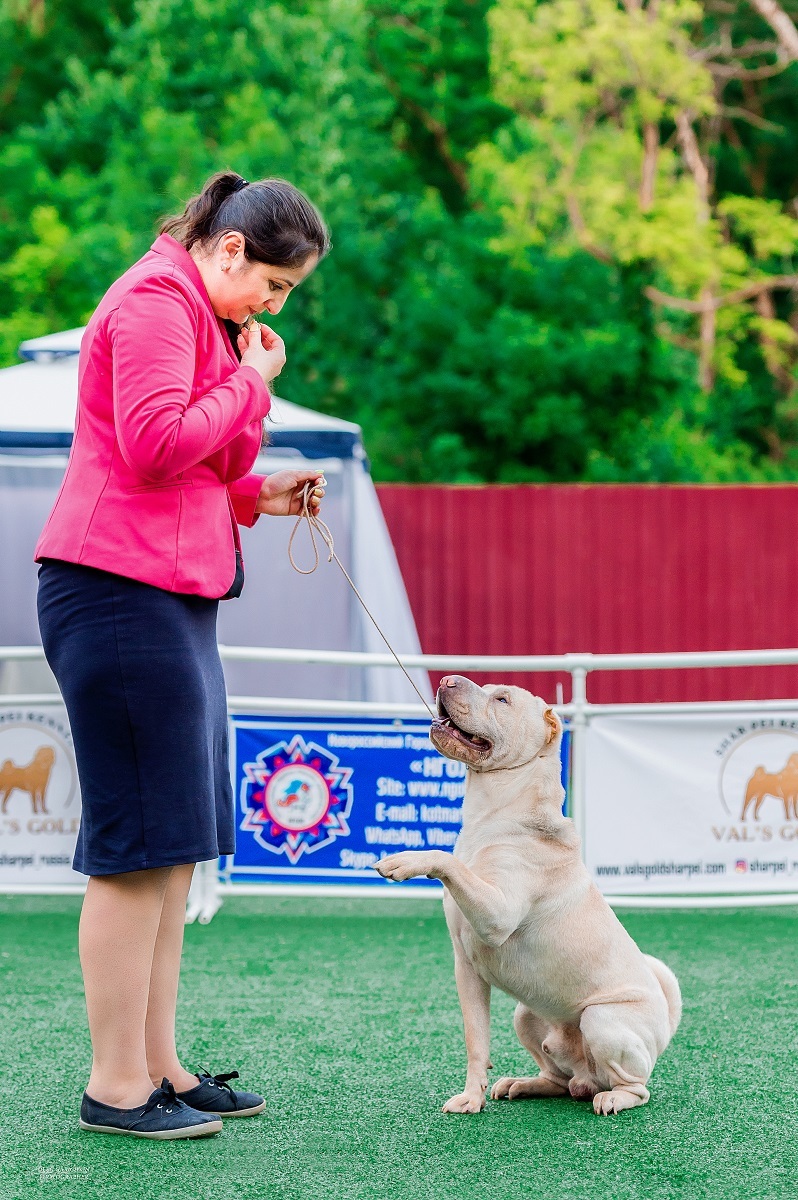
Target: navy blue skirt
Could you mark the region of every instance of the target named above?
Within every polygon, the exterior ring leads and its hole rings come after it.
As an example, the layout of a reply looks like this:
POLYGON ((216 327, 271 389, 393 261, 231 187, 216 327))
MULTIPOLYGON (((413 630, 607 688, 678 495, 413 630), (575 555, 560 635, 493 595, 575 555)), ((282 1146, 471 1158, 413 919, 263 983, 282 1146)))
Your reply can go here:
POLYGON ((105 875, 207 860, 235 852, 234 807, 229 767, 226 689, 216 638, 218 600, 171 592, 102 570, 47 558, 39 568, 38 615, 44 651, 65 701, 73 739, 82 798, 82 814, 73 867, 86 875, 105 875))

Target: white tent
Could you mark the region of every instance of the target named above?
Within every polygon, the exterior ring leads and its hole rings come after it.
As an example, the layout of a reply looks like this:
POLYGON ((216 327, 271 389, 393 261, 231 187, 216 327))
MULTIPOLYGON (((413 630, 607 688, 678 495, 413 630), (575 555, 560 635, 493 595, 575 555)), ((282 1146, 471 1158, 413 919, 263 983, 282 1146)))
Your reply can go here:
MULTIPOLYGON (((23 342, 19 350, 24 362, 0 372, 0 645, 40 644, 36 615, 36 570, 33 549, 60 486, 72 439, 77 398, 77 365, 82 328, 23 342)), ((271 445, 253 469, 264 474, 292 465, 319 465, 329 481, 322 515, 334 534, 337 551, 398 653, 419 653, 420 647, 404 585, 368 469, 359 426, 275 398, 268 426, 271 445)), ((384 645, 336 566, 323 560, 314 576, 301 576, 291 568, 286 552, 293 519, 262 517, 251 530, 241 529, 247 577, 242 597, 219 604, 219 642, 232 645, 384 651, 384 645)), ((399 670, 312 665, 247 664, 225 663, 229 693, 239 695, 411 702, 417 698, 399 670)), ((55 691, 55 681, 46 666, 30 663, 0 663, 0 693, 55 691)), ((295 541, 295 555, 305 567, 313 562, 304 529, 295 541)), ((429 694, 427 675, 416 671, 414 679, 429 694)))

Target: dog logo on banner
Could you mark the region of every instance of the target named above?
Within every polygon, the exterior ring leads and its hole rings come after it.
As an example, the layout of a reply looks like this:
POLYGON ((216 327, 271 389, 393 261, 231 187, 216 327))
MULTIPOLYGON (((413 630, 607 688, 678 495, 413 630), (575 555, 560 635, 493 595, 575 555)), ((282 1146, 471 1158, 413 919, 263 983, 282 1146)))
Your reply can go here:
POLYGON ((19 826, 21 821, 28 833, 76 833, 79 816, 75 809, 67 813, 77 792, 77 776, 68 725, 56 715, 32 709, 28 710, 7 710, 0 712, 0 816, 9 817, 3 832, 20 832, 19 826))
POLYGON ((781 802, 784 809, 784 819, 788 821, 793 818, 798 819, 798 753, 792 753, 781 770, 769 773, 761 764, 756 767, 747 784, 741 819, 745 821, 752 811, 753 818, 758 820, 763 803, 769 796, 781 802))
POLYGON ((240 829, 252 833, 259 845, 274 854, 284 854, 292 865, 296 864, 304 853, 313 853, 351 831, 347 822, 353 800, 351 781, 352 769, 340 766, 337 756, 298 735, 289 742, 281 741, 258 754, 255 762, 243 764, 244 777, 241 789, 241 803, 245 814, 240 829))
POLYGON ((782 816, 785 823, 798 819, 798 727, 792 719, 758 717, 754 728, 742 724, 729 732, 716 753, 723 756, 719 779, 721 801, 726 812, 733 820, 745 823, 758 822, 762 819, 776 821, 782 816))

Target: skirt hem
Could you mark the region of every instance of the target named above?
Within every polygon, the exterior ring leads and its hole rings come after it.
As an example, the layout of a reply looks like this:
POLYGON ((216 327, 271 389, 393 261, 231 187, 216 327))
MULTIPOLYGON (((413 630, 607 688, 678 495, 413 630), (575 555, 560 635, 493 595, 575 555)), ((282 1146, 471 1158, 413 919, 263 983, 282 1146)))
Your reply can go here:
POLYGON ((71 869, 89 877, 98 877, 110 875, 133 873, 141 871, 173 866, 196 864, 207 861, 214 861, 220 857, 234 854, 234 849, 222 849, 217 853, 199 852, 195 855, 185 852, 177 857, 171 857, 153 862, 148 861, 145 865, 132 867, 128 865, 120 866, 104 866, 93 869, 85 869, 74 861, 71 869))

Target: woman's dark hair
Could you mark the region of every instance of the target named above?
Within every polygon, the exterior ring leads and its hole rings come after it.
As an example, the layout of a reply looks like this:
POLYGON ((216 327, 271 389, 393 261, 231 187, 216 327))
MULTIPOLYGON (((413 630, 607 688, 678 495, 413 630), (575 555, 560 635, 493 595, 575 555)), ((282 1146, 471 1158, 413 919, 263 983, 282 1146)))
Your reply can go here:
POLYGON ((283 267, 299 267, 313 254, 323 257, 330 250, 330 239, 321 215, 303 193, 286 181, 279 179, 266 179, 249 183, 233 171, 224 171, 214 175, 205 184, 201 193, 188 201, 182 214, 168 218, 162 223, 160 232, 171 235, 189 251, 196 245, 207 249, 224 233, 231 230, 239 231, 245 237, 245 255, 249 259, 283 267))

